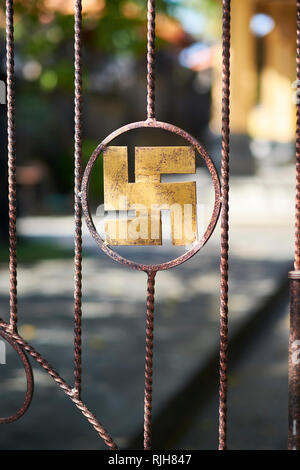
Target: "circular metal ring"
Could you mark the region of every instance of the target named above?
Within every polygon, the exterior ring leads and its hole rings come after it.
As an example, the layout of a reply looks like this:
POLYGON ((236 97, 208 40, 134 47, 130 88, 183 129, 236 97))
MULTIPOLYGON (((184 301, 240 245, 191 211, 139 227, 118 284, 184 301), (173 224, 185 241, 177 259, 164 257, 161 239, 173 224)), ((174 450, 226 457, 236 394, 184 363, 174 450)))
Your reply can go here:
POLYGON ((23 350, 14 340, 9 334, 0 329, 0 336, 12 346, 19 356, 24 366, 27 382, 27 389, 25 399, 22 406, 20 408, 15 414, 5 418, 0 418, 0 424, 8 424, 18 420, 18 419, 22 417, 27 410, 30 405, 32 399, 34 387, 34 380, 31 365, 27 356, 23 350))
POLYGON ((221 189, 218 174, 214 165, 211 159, 205 150, 196 139, 186 132, 177 127, 167 123, 152 120, 135 122, 122 127, 112 133, 102 141, 100 145, 96 148, 87 165, 83 176, 81 192, 82 204, 83 211, 88 228, 92 236, 103 252, 116 261, 135 269, 146 272, 164 270, 180 265, 193 256, 204 246, 212 234, 216 225, 220 213, 221 203, 221 189), (125 258, 116 252, 108 245, 104 241, 96 230, 89 208, 88 201, 88 191, 90 178, 92 170, 98 158, 103 151, 114 139, 127 132, 140 128, 153 128, 165 130, 178 135, 191 144, 198 152, 204 160, 209 171, 214 185, 215 199, 212 215, 208 226, 201 240, 194 242, 191 248, 186 252, 174 260, 159 264, 151 265, 144 265, 125 258))

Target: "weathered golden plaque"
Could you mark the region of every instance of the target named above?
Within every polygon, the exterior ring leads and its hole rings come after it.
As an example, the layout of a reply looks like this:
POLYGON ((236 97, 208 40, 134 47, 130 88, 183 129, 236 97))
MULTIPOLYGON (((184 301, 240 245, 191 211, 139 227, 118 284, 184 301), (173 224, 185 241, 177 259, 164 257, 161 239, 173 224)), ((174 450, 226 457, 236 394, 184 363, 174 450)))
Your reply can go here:
POLYGON ((196 182, 161 182, 161 174, 194 174, 196 170, 195 151, 191 146, 173 147, 135 147, 135 183, 128 183, 128 154, 127 147, 119 146, 109 146, 103 151, 104 173, 104 211, 114 211, 114 217, 106 219, 105 230, 106 236, 105 243, 112 245, 162 245, 161 210, 170 210, 171 220, 171 231, 172 243, 178 246, 190 244, 197 240, 196 193, 196 182), (119 211, 127 213, 125 218, 119 218, 119 211), (128 211, 135 213, 128 216, 128 211))

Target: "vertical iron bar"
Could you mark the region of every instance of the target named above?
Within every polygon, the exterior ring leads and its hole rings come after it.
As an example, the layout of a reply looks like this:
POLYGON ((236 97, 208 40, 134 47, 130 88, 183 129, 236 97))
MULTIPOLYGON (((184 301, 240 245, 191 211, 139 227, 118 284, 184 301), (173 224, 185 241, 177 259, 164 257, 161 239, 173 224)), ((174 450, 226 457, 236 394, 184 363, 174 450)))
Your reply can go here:
POLYGON ((16 219, 17 214, 16 205, 16 139, 15 116, 15 87, 14 64, 14 7, 13 0, 6 0, 6 56, 7 78, 7 108, 8 130, 8 186, 9 192, 8 196, 9 208, 9 261, 10 283, 10 325, 13 332, 17 332, 17 256, 16 252, 17 248, 16 219))
POLYGON ((222 94, 222 153, 221 176, 222 198, 221 227, 221 258, 220 269, 221 275, 220 298, 220 363, 219 372, 220 376, 219 399, 219 450, 226 450, 227 446, 227 366, 228 344, 228 264, 229 242, 229 158, 230 124, 230 38, 231 13, 230 10, 231 4, 230 0, 223 0, 223 35, 222 39, 223 49, 222 94))
POLYGON ((154 320, 154 305, 155 283, 156 270, 148 272, 147 287, 147 301, 146 324, 146 343, 145 366, 145 387, 144 410, 144 450, 151 450, 152 442, 152 386, 153 364, 153 342, 154 320))
POLYGON ((147 29, 148 27, 147 36, 147 119, 155 119, 155 0, 148 0, 147 5, 147 29))
POLYGON ((295 235, 295 252, 294 269, 296 270, 289 273, 290 285, 290 329, 289 352, 289 419, 288 450, 300 450, 300 372, 299 368, 300 360, 300 269, 300 104, 299 100, 300 84, 300 0, 297 0, 297 94, 297 118, 296 141, 296 190, 295 235))
POLYGON ((291 450, 300 450, 300 378, 299 374, 300 354, 300 271, 293 271, 289 273, 290 285, 290 330, 289 353, 289 416, 288 449, 291 450))
POLYGON ((74 201, 75 223, 75 248, 74 265, 75 267, 74 280, 74 361, 75 365, 74 370, 75 388, 75 392, 80 399, 81 393, 82 352, 82 256, 82 210, 80 198, 80 193, 82 178, 82 0, 75 0, 75 23, 74 27, 75 39, 74 47, 75 55, 75 99, 74 103, 75 107, 75 151, 74 156, 75 164, 74 201))
POLYGON ((300 103, 299 99, 300 89, 300 0, 297 0, 297 60, 297 95, 298 99, 297 104, 297 118, 296 141, 296 203, 295 226, 295 259, 294 270, 300 270, 300 103))
MULTIPOLYGON (((144 420, 144 450, 150 450, 152 445, 152 386, 153 364, 153 341, 154 319, 154 292, 156 271, 151 271, 147 273, 148 277, 147 284, 147 301, 146 324, 146 344, 145 365, 144 420)), ((147 3, 147 119, 155 119, 155 0, 148 0, 147 3)))

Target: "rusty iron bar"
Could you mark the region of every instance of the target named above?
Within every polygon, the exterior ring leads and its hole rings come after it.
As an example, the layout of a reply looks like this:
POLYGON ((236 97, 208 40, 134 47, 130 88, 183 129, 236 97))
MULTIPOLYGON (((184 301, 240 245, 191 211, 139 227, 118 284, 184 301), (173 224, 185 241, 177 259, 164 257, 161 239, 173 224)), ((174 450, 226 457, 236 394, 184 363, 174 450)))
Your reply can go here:
POLYGON ((14 4, 13 0, 6 0, 6 56, 7 78, 7 109, 8 131, 8 182, 9 224, 9 262, 10 284, 10 326, 12 331, 17 332, 17 327, 18 316, 17 307, 17 244, 16 221, 17 214, 16 203, 16 136, 15 113, 15 85, 14 62, 14 4))
POLYGON ((148 271, 147 288, 147 300, 146 323, 146 343, 145 366, 145 381, 144 404, 144 450, 151 450, 152 444, 152 388, 153 366, 153 344, 154 322, 154 306, 155 284, 156 271, 148 271))
POLYGON ((155 119, 155 0, 148 0, 147 5, 147 119, 155 119))
POLYGON ((81 395, 82 357, 82 209, 81 205, 80 194, 82 179, 82 0, 75 0, 74 29, 74 47, 75 59, 74 63, 75 71, 75 98, 74 102, 75 112, 75 133, 74 138, 75 142, 74 155, 75 168, 74 181, 74 201, 75 223, 75 246, 74 265, 75 269, 74 276, 74 379, 75 391, 80 399, 81 395))
POLYGON ((289 418, 288 441, 288 450, 300 450, 300 379, 299 375, 300 353, 300 271, 293 271, 289 273, 290 285, 290 328, 289 351, 289 418))
POLYGON ((296 203, 295 208, 295 246, 294 271, 289 272, 290 286, 290 327, 289 350, 289 402, 288 406, 289 410, 288 447, 289 450, 300 450, 300 379, 299 368, 300 360, 298 360, 300 344, 300 104, 299 100, 300 84, 300 0, 297 0, 297 54, 296 58, 297 72, 297 117, 296 140, 296 195, 295 199, 296 203))
POLYGON ((297 99, 298 97, 297 106, 297 117, 296 140, 296 203, 295 226, 295 255, 294 270, 300 270, 300 103, 299 99, 300 91, 300 0, 297 0, 297 60, 296 58, 297 66, 297 99))
POLYGON ((219 372, 220 376, 219 395, 219 450, 227 450, 227 378, 228 334, 228 265, 229 243, 229 154, 230 132, 230 43, 231 35, 230 31, 231 23, 231 0, 223 0, 223 35, 222 39, 223 57, 222 84, 222 152, 221 175, 222 206, 221 213, 221 257, 220 270, 221 274, 220 297, 220 361, 219 372))

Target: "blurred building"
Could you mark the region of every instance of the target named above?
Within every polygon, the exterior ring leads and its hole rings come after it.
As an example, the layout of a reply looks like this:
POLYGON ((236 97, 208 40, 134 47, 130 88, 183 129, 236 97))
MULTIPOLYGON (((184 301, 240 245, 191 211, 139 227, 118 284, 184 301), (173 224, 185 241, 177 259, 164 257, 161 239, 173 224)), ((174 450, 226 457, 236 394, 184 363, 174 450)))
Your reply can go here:
MULTIPOLYGON (((289 160, 293 154, 296 122, 295 113, 295 99, 296 91, 295 87, 296 23, 296 2, 292 0, 232 0, 232 66, 231 113, 232 147, 234 162, 238 158, 243 158, 249 170, 253 164, 251 160, 251 154, 265 162, 279 164, 289 160)), ((221 50, 215 57, 213 97, 213 115, 211 123, 212 129, 216 132, 220 132, 221 114, 221 50)))

